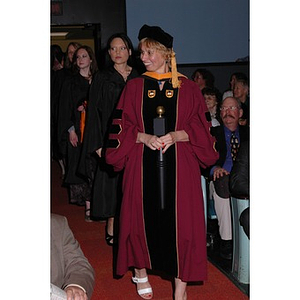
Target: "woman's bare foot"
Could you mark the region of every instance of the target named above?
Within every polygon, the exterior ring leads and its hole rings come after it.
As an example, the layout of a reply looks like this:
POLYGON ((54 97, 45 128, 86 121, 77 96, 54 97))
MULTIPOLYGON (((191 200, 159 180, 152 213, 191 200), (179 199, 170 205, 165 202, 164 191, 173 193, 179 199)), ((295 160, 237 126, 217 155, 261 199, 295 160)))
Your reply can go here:
POLYGON ((178 278, 175 278, 175 290, 174 297, 175 295, 175 300, 187 300, 187 294, 186 289, 187 283, 182 281, 178 278))

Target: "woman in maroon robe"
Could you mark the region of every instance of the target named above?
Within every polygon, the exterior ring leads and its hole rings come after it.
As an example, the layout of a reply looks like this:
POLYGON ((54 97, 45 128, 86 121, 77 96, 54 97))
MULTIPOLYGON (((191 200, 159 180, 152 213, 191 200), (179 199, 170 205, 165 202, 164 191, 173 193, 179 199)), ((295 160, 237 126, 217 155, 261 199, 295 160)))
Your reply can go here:
POLYGON ((106 153, 106 161, 114 166, 116 171, 124 169, 123 188, 123 196, 120 219, 119 247, 117 261, 117 274, 124 275, 130 267, 134 267, 135 273, 133 280, 137 285, 138 294, 145 299, 152 299, 153 292, 147 277, 147 269, 161 271, 175 278, 175 300, 187 299, 186 288, 187 281, 204 281, 207 275, 206 238, 200 167, 205 167, 215 164, 219 154, 214 149, 214 139, 210 134, 211 123, 205 102, 200 90, 196 84, 177 72, 175 58, 175 54, 172 49, 173 38, 159 27, 150 27, 144 24, 139 33, 141 59, 148 71, 140 77, 132 80, 127 83, 118 104, 110 131, 108 146, 106 153), (165 165, 165 208, 161 209, 159 193, 160 189, 157 168, 157 154, 162 148, 165 165), (157 106, 163 106, 165 110, 165 135, 161 136, 154 135, 153 121, 157 116, 157 106))

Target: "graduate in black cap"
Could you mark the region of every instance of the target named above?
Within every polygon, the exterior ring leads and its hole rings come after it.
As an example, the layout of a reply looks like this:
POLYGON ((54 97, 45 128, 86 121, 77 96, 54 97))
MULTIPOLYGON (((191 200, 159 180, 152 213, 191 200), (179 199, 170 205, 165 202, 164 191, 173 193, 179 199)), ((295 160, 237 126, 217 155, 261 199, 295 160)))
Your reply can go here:
POLYGON ((144 299, 151 299, 154 292, 148 280, 147 269, 161 271, 175 279, 175 300, 187 300, 186 286, 188 281, 204 281, 207 277, 206 236, 203 202, 200 175, 200 166, 205 168, 215 163, 219 155, 214 148, 214 139, 210 134, 211 123, 205 102, 200 90, 194 82, 177 72, 175 56, 173 49, 173 37, 159 27, 144 25, 140 30, 138 37, 140 41, 139 45, 140 57, 147 70, 141 77, 130 80, 126 85, 118 104, 110 131, 106 159, 107 163, 112 164, 116 171, 124 169, 122 206, 120 216, 119 245, 116 270, 118 275, 124 275, 132 266, 134 270, 133 282, 137 284, 137 292, 144 299), (157 170, 157 153, 162 149, 165 165, 165 205, 163 210, 160 201, 160 183, 157 170), (157 106, 164 106, 165 134, 159 136, 154 134, 154 121, 157 117, 157 106))

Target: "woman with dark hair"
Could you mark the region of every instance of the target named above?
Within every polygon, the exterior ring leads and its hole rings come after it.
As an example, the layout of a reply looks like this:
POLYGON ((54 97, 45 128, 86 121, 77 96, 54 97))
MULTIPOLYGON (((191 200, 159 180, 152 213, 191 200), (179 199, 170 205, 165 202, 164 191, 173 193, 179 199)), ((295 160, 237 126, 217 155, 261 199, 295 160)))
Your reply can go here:
POLYGON ((64 62, 64 54, 60 46, 55 44, 56 45, 51 45, 51 70, 55 72, 63 68, 64 62))
POLYGON ((87 112, 87 121, 79 172, 88 178, 93 181, 93 190, 91 208, 91 217, 97 219, 103 219, 107 220, 106 233, 106 241, 108 245, 113 245, 114 227, 114 219, 121 194, 119 186, 119 173, 114 172, 112 166, 107 165, 102 155, 106 142, 108 129, 111 123, 112 113, 118 101, 122 91, 127 81, 138 76, 137 71, 130 65, 133 48, 132 43, 128 36, 123 33, 118 33, 111 36, 107 42, 107 51, 111 63, 107 68, 96 75, 91 87, 88 107, 87 112), (87 167, 90 160, 97 163, 94 175, 87 167))
POLYGON ((57 121, 58 105, 58 101, 59 97, 55 92, 56 88, 58 87, 56 79, 57 79, 57 75, 56 75, 59 71, 63 70, 64 62, 64 54, 60 46, 56 44, 51 45, 51 73, 50 77, 51 99, 50 97, 51 103, 51 140, 51 153, 52 159, 59 160, 58 146, 57 139, 57 121))
POLYGON ((204 87, 208 87, 213 88, 215 79, 213 74, 208 70, 203 68, 198 68, 200 69, 195 70, 193 74, 192 75, 192 79, 199 87, 201 91, 204 87))
POLYGON ((85 72, 85 73, 92 77, 92 75, 96 73, 98 70, 97 62, 93 51, 90 46, 83 45, 76 49, 76 50, 73 56, 72 64, 75 74, 79 72, 79 73, 83 74, 83 67, 85 72), (88 58, 89 62, 85 62, 84 58, 88 58))
POLYGON ((58 118, 59 100, 62 87, 67 77, 71 76, 73 71, 72 68, 72 64, 73 56, 75 52, 81 45, 76 42, 70 42, 67 47, 66 51, 62 60, 63 62, 63 68, 51 73, 51 117, 52 125, 51 130, 52 128, 51 137, 52 152, 52 157, 58 161, 62 171, 62 176, 64 179, 65 173, 65 156, 59 151, 57 134, 58 118))
POLYGON ((218 126, 219 126, 221 121, 219 113, 220 101, 220 92, 217 90, 219 89, 206 87, 204 89, 203 87, 202 93, 205 99, 205 102, 209 111, 211 118, 213 127, 218 126))
POLYGON ((67 47, 66 51, 65 62, 65 67, 66 69, 70 69, 72 66, 73 57, 75 52, 78 48, 82 46, 80 43, 74 42, 70 42, 67 47))
POLYGON ((96 59, 92 49, 88 46, 81 46, 74 52, 74 63, 73 68, 75 74, 67 78, 63 85, 60 97, 58 124, 58 138, 62 153, 66 155, 67 164, 66 169, 66 175, 64 181, 69 187, 70 204, 85 205, 86 207, 86 214, 88 217, 90 206, 90 199, 91 187, 84 177, 78 175, 77 170, 81 149, 82 140, 84 132, 84 126, 85 108, 87 104, 90 86, 94 75, 98 70, 96 59))

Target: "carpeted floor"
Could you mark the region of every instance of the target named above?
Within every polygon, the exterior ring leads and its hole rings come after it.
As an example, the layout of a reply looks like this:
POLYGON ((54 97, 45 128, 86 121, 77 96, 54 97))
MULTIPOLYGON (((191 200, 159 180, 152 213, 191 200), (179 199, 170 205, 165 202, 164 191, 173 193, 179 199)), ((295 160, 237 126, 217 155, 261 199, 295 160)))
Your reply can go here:
MULTIPOLYGON (((91 300, 115 300, 142 299, 137 295, 135 286, 131 281, 132 274, 129 271, 123 278, 115 278, 113 271, 113 259, 114 255, 112 247, 107 246, 104 239, 105 235, 105 223, 97 222, 86 223, 84 219, 84 207, 80 207, 68 204, 68 198, 67 189, 62 186, 62 182, 60 168, 57 162, 53 160, 52 165, 52 177, 51 212, 66 216, 70 226, 84 253, 95 270, 96 278, 94 292, 91 300)), ((208 280, 203 283, 197 283, 188 285, 187 290, 189 300, 203 299, 208 300, 221 300, 225 299, 236 300, 250 299, 240 290, 220 271, 212 264, 208 262, 208 280)), ((149 274, 149 280, 152 286, 154 293, 153 299, 168 300, 172 300, 172 286, 171 281, 154 274, 149 274)))

